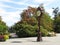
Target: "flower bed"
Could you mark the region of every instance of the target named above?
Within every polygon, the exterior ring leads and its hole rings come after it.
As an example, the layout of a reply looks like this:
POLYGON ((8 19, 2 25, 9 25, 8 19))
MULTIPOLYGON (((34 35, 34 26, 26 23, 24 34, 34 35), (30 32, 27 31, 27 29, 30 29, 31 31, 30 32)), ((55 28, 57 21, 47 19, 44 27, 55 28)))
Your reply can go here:
POLYGON ((0 41, 5 41, 10 38, 9 37, 8 35, 7 35, 0 35, 0 41))

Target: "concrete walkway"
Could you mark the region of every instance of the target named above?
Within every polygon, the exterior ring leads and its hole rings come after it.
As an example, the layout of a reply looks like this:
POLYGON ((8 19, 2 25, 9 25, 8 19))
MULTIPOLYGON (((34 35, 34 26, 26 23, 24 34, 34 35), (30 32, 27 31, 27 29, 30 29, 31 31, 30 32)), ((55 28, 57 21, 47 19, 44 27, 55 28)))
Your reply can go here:
POLYGON ((24 38, 20 38, 10 39, 5 42, 0 42, 0 45, 60 45, 60 34, 56 34, 58 35, 54 37, 43 37, 43 41, 41 42, 36 42, 36 37, 24 38))

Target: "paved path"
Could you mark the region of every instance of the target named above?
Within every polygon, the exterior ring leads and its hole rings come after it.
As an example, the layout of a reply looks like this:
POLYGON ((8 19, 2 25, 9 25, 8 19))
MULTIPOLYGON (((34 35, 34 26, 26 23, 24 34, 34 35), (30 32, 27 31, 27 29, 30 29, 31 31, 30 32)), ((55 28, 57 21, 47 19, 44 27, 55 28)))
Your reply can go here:
POLYGON ((0 42, 0 45, 60 45, 60 34, 56 34, 58 35, 54 37, 43 37, 43 41, 41 42, 36 42, 36 37, 24 38, 19 38, 15 39, 17 38, 13 39, 10 39, 5 42, 0 42))

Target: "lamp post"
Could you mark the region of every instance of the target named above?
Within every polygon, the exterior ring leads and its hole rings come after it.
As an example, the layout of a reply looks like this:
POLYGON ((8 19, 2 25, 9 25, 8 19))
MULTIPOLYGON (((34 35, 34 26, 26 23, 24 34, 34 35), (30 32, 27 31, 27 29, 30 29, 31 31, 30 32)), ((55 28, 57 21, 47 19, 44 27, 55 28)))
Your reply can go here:
POLYGON ((40 41, 42 41, 42 39, 40 27, 41 23, 40 23, 42 15, 43 15, 44 7, 43 9, 42 3, 37 9, 37 14, 38 24, 38 28, 37 35, 38 33, 37 38, 38 43, 40 41))

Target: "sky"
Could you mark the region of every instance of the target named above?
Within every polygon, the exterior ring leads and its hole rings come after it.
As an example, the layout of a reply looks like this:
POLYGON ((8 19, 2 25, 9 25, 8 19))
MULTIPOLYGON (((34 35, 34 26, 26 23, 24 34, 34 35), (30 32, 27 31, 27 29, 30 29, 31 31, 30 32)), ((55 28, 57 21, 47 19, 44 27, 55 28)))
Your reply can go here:
POLYGON ((21 21, 21 19, 20 15, 23 10, 28 8, 28 6, 34 7, 38 7, 42 2, 44 5, 44 7, 47 13, 48 12, 49 13, 51 17, 53 17, 52 13, 53 9, 51 8, 55 7, 53 8, 59 7, 60 3, 60 0, 0 0, 0 15, 2 18, 2 19, 6 24, 6 25, 10 26, 14 25, 14 23, 18 22, 20 19, 21 21))

